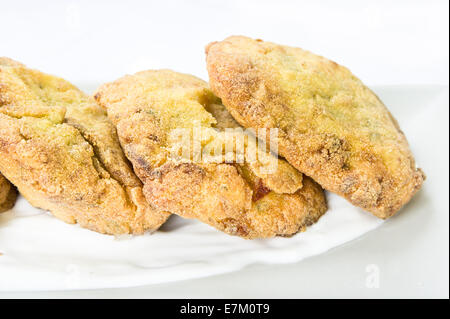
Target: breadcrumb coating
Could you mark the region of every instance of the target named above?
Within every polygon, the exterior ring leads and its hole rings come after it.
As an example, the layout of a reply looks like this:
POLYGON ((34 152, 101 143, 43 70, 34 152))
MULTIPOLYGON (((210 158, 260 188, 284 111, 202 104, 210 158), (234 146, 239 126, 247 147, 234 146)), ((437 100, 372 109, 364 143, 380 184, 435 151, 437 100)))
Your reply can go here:
MULTIPOLYGON (((318 219, 327 209, 326 202, 322 189, 314 182, 300 173, 284 161, 276 158, 270 152, 266 155, 279 163, 277 171, 267 174, 260 174, 258 167, 261 163, 253 163, 199 162, 190 157, 178 161, 172 158, 169 151, 174 146, 170 136, 171 131, 178 128, 191 129, 200 127, 208 134, 208 143, 226 143, 224 128, 232 128, 238 126, 220 104, 220 100, 209 90, 207 83, 195 77, 166 70, 151 70, 124 77, 100 87, 94 96, 99 104, 106 108, 110 119, 116 126, 120 141, 126 155, 133 165, 136 172, 144 184, 144 193, 148 201, 161 210, 165 210, 187 218, 195 218, 231 235, 237 235, 248 239, 272 237, 277 235, 288 236, 303 230, 318 219)), ((250 142, 246 142, 246 148, 256 147, 250 142)))
POLYGON ((60 78, 29 69, 17 62, 7 58, 0 58, 0 171, 18 188, 20 192, 32 205, 49 211, 57 217, 69 223, 78 223, 83 227, 102 233, 118 235, 123 234, 140 234, 146 231, 156 230, 168 217, 168 213, 158 211, 147 203, 143 194, 141 181, 136 177, 122 151, 114 127, 109 121, 105 111, 91 99, 73 85, 60 78))
POLYGON ((240 36, 232 36, 223 41, 210 43, 205 50, 211 88, 238 122, 245 127, 279 128, 279 152, 293 166, 316 181, 324 188, 343 196, 353 204, 371 212, 381 218, 388 218, 397 212, 420 189, 426 175, 417 168, 406 139, 397 122, 378 97, 346 68, 332 61, 304 50, 240 36))

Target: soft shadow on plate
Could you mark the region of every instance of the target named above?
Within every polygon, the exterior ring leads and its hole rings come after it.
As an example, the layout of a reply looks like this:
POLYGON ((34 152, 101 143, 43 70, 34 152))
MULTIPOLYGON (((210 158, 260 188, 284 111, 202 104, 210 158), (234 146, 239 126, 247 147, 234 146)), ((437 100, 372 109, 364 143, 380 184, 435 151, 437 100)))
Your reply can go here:
POLYGON ((391 236, 396 242, 401 242, 401 245, 396 245, 389 249, 394 249, 394 247, 402 247, 402 251, 408 247, 415 246, 417 242, 423 240, 423 236, 429 232, 429 228, 432 227, 431 223, 434 214, 439 214, 440 212, 436 210, 431 197, 426 189, 422 189, 413 197, 411 201, 404 206, 400 212, 389 219, 380 227, 379 231, 391 236), (412 236, 400 236, 398 233, 399 229, 403 229, 408 227, 408 234, 415 234, 412 236))
POLYGON ((19 195, 13 208, 0 214, 0 229, 15 219, 26 218, 31 217, 42 214, 46 214, 46 211, 40 209, 34 208, 32 210, 26 209, 31 205, 20 195, 19 195))
POLYGON ((172 214, 166 222, 159 228, 158 232, 170 232, 175 231, 195 222, 194 220, 185 219, 173 214, 172 214))

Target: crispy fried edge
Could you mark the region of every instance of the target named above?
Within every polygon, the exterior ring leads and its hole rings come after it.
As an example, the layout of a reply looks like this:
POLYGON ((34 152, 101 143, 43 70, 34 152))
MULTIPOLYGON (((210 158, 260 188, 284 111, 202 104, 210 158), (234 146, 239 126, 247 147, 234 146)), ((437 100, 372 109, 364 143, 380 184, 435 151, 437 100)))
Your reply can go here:
POLYGON ((1 194, 0 199, 1 199, 0 204, 0 213, 10 210, 14 205, 16 201, 17 195, 17 190, 4 176, 0 174, 0 196, 1 194))

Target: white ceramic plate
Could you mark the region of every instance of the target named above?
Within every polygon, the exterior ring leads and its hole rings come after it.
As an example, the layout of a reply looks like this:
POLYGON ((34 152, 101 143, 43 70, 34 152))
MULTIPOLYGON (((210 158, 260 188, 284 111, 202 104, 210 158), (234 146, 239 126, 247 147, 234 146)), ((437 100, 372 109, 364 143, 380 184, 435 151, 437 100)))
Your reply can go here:
MULTIPOLYGON (((316 255, 356 238, 379 226, 382 222, 371 215, 354 207, 335 195, 328 194, 330 208, 326 215, 306 232, 290 238, 278 238, 267 240, 248 241, 225 235, 198 222, 174 217, 155 235, 116 238, 92 232, 73 225, 65 224, 45 212, 33 208, 21 197, 13 210, 0 216, 0 269, 0 291, 84 289, 133 286, 173 281, 208 276, 237 270, 254 263, 265 263, 276 264, 296 262, 310 256, 316 255)), ((424 169, 429 178, 436 178, 437 167, 433 167, 433 149, 429 141, 435 141, 440 137, 446 144, 447 172, 448 176, 448 88, 438 87, 381 87, 375 89, 399 121, 408 138, 419 165, 424 169), (447 127, 447 137, 441 134, 447 127)), ((417 196, 406 210, 413 205, 428 211, 436 210, 438 200, 448 206, 448 198, 442 202, 434 191, 427 191, 428 180, 422 191, 431 196, 417 196)))

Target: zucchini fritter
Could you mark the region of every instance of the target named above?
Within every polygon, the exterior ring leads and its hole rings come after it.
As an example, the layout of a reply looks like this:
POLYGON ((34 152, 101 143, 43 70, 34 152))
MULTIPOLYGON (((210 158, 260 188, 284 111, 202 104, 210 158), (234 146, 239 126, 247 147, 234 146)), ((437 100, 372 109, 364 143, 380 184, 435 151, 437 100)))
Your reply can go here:
POLYGON ((121 149, 114 127, 109 121, 105 111, 81 91, 63 79, 32 70, 19 63, 7 58, 0 58, 0 171, 13 183, 17 186, 21 194, 34 206, 48 210, 57 217, 69 223, 78 223, 83 227, 102 233, 111 234, 140 234, 146 231, 156 230, 168 218, 168 213, 159 212, 147 203, 142 192, 142 184, 132 170, 121 149))
MULTIPOLYGON (((228 141, 223 128, 237 125, 225 111, 219 100, 209 89, 207 83, 195 77, 166 70, 144 71, 104 85, 98 89, 94 96, 99 104, 106 108, 110 119, 115 124, 124 151, 144 185, 144 193, 148 201, 161 210, 165 210, 187 218, 196 218, 226 233, 243 237, 249 239, 271 237, 278 235, 288 236, 297 233, 316 221, 326 210, 326 202, 322 189, 309 178, 302 178, 302 174, 280 159, 277 171, 267 174, 260 174, 259 165, 265 165, 258 162, 230 163, 221 160, 215 163, 197 161, 189 156, 181 160, 171 157, 170 151, 176 142, 171 139, 170 134, 172 130, 180 128, 189 129, 201 128, 208 138, 200 140, 203 148, 205 142, 223 145, 228 141)), ((251 142, 247 141, 245 148, 257 147, 251 142)), ((279 161, 269 152, 266 157, 279 161)), ((239 153, 236 147, 233 151, 239 153)))
POLYGON ((209 44, 205 50, 211 88, 238 122, 245 127, 279 128, 279 154, 300 171, 311 177, 326 189, 345 197, 353 204, 371 212, 382 219, 392 216, 419 190, 425 178, 423 172, 417 168, 406 139, 398 124, 378 97, 347 69, 334 62, 304 50, 234 35, 222 41, 209 44))

